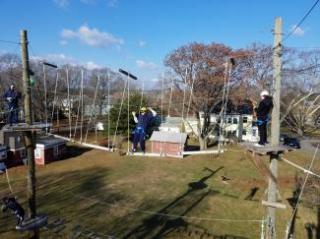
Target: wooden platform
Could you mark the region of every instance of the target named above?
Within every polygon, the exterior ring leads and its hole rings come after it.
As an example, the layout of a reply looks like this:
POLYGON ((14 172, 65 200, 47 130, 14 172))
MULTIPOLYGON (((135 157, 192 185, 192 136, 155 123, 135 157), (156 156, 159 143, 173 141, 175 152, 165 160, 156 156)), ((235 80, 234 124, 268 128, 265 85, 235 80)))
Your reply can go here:
POLYGON ((4 126, 3 129, 8 130, 16 131, 20 132, 31 131, 44 131, 49 128, 53 126, 52 125, 51 123, 34 123, 31 125, 29 125, 25 123, 20 123, 18 124, 13 124, 12 126, 8 125, 4 126))
POLYGON ((282 203, 274 202, 270 202, 262 200, 262 205, 268 207, 276 208, 281 209, 286 209, 286 205, 282 203))
POLYGON ((37 229, 39 229, 47 224, 48 216, 43 214, 39 215, 34 218, 25 219, 20 226, 18 226, 15 228, 19 231, 27 231, 37 229))
POLYGON ((51 135, 57 138, 63 139, 69 142, 76 144, 81 145, 85 147, 101 150, 111 152, 113 152, 117 150, 117 148, 110 148, 106 147, 93 144, 81 142, 80 141, 76 141, 73 139, 55 134, 48 134, 51 135))
POLYGON ((151 153, 145 152, 147 153, 139 152, 135 152, 133 153, 131 152, 126 154, 129 156, 148 157, 166 157, 179 158, 183 158, 183 155, 177 155, 165 154, 151 153))
POLYGON ((185 155, 199 155, 214 154, 224 153, 224 149, 220 149, 222 150, 210 150, 194 151, 183 151, 182 154, 185 155))
POLYGON ((211 154, 215 154, 224 153, 224 150, 220 150, 220 153, 219 150, 205 150, 203 151, 184 151, 183 150, 182 155, 175 155, 163 153, 162 154, 156 153, 150 153, 146 152, 146 153, 141 152, 137 152, 133 153, 131 152, 126 154, 129 156, 149 157, 167 157, 178 158, 182 158, 186 155, 200 155, 211 154))
POLYGON ((253 145, 255 144, 249 143, 245 143, 243 144, 242 144, 248 151, 256 154, 263 155, 268 155, 273 153, 278 154, 279 154, 291 151, 294 150, 291 148, 283 145, 275 146, 268 145, 261 147, 253 145))

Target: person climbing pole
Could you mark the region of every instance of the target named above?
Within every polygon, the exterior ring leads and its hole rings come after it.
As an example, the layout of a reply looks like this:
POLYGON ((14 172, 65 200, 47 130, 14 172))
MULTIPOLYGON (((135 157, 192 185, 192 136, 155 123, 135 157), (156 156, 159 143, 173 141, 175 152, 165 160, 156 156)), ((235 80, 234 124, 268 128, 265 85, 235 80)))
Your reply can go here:
POLYGON ((21 225, 24 220, 25 212, 21 205, 18 203, 14 197, 5 197, 3 198, 2 199, 2 212, 6 212, 7 210, 11 210, 12 214, 14 214, 17 220, 16 229, 19 229, 21 225))
POLYGON ((257 123, 259 135, 259 142, 255 145, 259 147, 264 146, 267 144, 267 125, 271 118, 270 113, 273 107, 273 103, 272 98, 269 94, 269 92, 265 90, 263 90, 260 95, 261 99, 260 103, 259 104, 257 108, 256 105, 254 109, 257 119, 257 123))
POLYGON ((18 123, 18 113, 19 99, 21 98, 21 94, 15 90, 15 86, 13 85, 11 85, 9 89, 5 92, 4 97, 6 104, 7 102, 8 118, 8 122, 10 125, 18 123))
POLYGON ((133 153, 137 151, 138 142, 140 145, 141 150, 144 154, 145 152, 145 143, 146 133, 149 126, 152 121, 157 114, 151 107, 145 108, 147 107, 142 107, 140 110, 140 114, 135 113, 137 112, 132 112, 133 117, 136 124, 137 124, 133 132, 133 144, 132 151, 133 153))

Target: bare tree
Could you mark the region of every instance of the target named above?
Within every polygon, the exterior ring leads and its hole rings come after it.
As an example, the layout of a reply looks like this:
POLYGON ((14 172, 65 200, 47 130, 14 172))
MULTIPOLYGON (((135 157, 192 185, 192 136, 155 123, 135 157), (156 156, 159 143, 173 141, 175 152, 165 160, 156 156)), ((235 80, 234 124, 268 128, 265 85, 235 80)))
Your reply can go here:
POLYGON ((284 78, 283 97, 281 102, 282 106, 282 116, 281 121, 292 131, 301 136, 315 131, 319 129, 320 101, 320 51, 311 51, 307 52, 299 52, 295 60, 296 63, 288 69, 284 69, 284 78))
MULTIPOLYGON (((178 48, 169 54, 165 60, 165 65, 171 68, 176 73, 179 78, 175 82, 175 89, 180 92, 180 98, 182 94, 183 102, 182 108, 189 108, 198 118, 198 137, 201 149, 207 148, 208 139, 210 134, 215 130, 217 125, 210 122, 210 115, 215 107, 223 102, 223 92, 226 87, 231 88, 236 84, 237 77, 231 77, 226 80, 227 74, 225 63, 230 60, 233 54, 237 53, 230 48, 222 44, 217 44, 213 43, 208 45, 199 43, 192 43, 178 48), (187 92, 189 96, 192 90, 192 96, 189 103, 185 96, 187 92), (202 122, 200 122, 199 113, 203 112, 202 122)), ((181 113, 183 118, 186 114, 186 110, 182 109, 181 113)))

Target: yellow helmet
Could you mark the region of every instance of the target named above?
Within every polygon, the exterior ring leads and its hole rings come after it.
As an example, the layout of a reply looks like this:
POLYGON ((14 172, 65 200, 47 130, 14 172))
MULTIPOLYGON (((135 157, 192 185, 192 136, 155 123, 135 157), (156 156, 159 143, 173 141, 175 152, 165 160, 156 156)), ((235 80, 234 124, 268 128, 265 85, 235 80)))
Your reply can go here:
POLYGON ((147 110, 147 108, 145 107, 143 107, 139 110, 142 112, 146 112, 147 110))

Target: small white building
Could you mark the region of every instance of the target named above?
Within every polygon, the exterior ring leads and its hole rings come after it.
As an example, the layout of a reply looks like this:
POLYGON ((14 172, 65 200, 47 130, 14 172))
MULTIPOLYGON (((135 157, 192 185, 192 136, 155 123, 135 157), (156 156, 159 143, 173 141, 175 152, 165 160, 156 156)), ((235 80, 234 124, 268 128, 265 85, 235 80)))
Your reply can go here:
MULTIPOLYGON (((256 142, 259 140, 258 129, 254 120, 253 119, 253 115, 249 114, 227 114, 222 117, 218 114, 210 114, 210 123, 219 126, 221 126, 221 130, 222 136, 220 139, 224 140, 227 138, 234 137, 238 139, 239 141, 256 142)), ((217 129, 210 138, 214 138, 218 139, 220 132, 219 127, 217 129)), ((200 122, 202 126, 204 122, 204 114, 200 112, 200 122)))
MULTIPOLYGON (((232 137, 236 138, 240 141, 253 142, 259 142, 258 129, 254 120, 253 119, 253 115, 249 114, 226 114, 223 118, 222 123, 219 114, 213 114, 213 112, 210 116, 210 123, 213 125, 217 125, 217 130, 213 131, 213 135, 209 136, 212 139, 217 140, 219 139, 220 131, 218 126, 221 125, 222 130, 220 140, 225 140, 232 137)), ((188 118, 184 119, 182 124, 182 117, 165 117, 160 126, 158 131, 162 131, 180 133, 182 130, 182 125, 183 125, 185 133, 190 134, 198 135, 198 120, 195 118, 188 118)), ((200 126, 203 126, 204 120, 204 114, 200 112, 200 126)))
POLYGON ((159 127, 159 131, 172 132, 176 133, 180 133, 183 131, 186 133, 189 134, 193 134, 191 133, 197 134, 197 126, 198 122, 196 118, 190 118, 190 117, 183 119, 180 117, 169 117, 169 116, 164 118, 159 127), (182 131, 182 127, 184 127, 184 128, 182 131))

